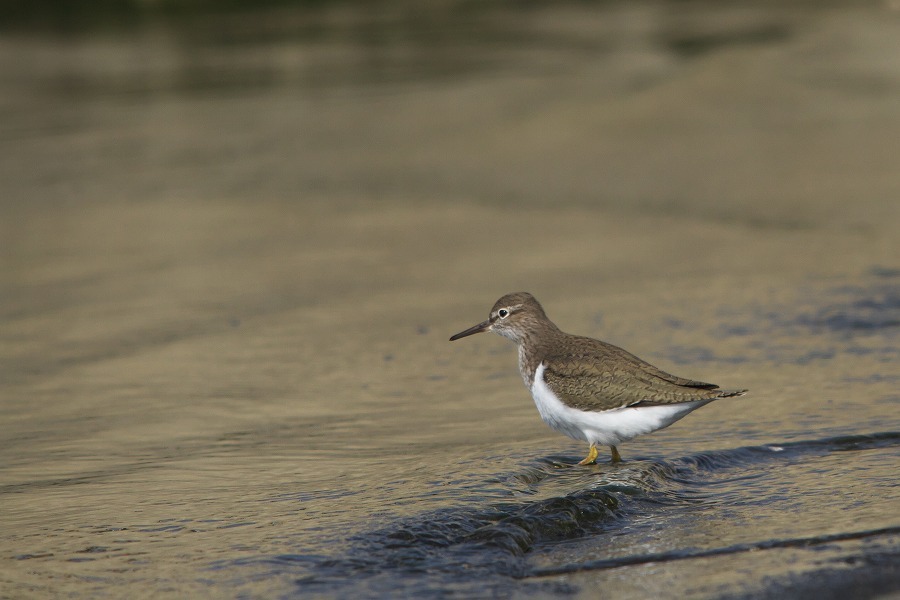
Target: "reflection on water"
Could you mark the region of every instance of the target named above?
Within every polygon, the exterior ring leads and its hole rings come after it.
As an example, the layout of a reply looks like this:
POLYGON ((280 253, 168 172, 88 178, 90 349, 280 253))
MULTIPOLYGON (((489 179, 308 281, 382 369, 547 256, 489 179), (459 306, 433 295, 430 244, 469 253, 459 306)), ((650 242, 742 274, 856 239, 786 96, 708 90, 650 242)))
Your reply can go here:
MULTIPOLYGON (((746 448, 708 453, 674 461, 636 464, 622 469, 627 471, 597 478, 595 473, 567 466, 569 493, 521 503, 511 499, 481 512, 469 510, 441 510, 357 536, 346 557, 323 559, 288 555, 266 560, 269 569, 309 572, 297 582, 301 590, 341 595, 383 595, 395 591, 398 572, 405 576, 405 589, 418 595, 432 595, 453 585, 460 594, 502 595, 512 580, 535 580, 587 572, 594 578, 601 571, 655 564, 657 571, 682 568, 701 571, 712 568, 717 558, 757 551, 816 550, 828 544, 837 557, 836 547, 853 546, 847 553, 859 554, 858 541, 895 547, 900 530, 888 515, 867 524, 875 528, 843 531, 835 521, 813 524, 808 535, 785 539, 775 539, 759 519, 766 511, 805 513, 824 504, 839 513, 847 499, 822 498, 812 490, 787 490, 773 482, 773 464, 779 472, 774 478, 781 482, 808 468, 822 469, 820 459, 836 452, 876 451, 874 456, 860 458, 862 469, 885 452, 896 457, 900 434, 888 433, 746 448), (644 538, 644 552, 622 555, 622 545, 614 539, 623 536, 644 538), (732 527, 742 519, 756 519, 753 529, 732 527), (647 553, 650 543, 672 549, 647 553), (677 566, 680 561, 691 561, 690 567, 677 566), (584 560, 597 553, 605 558, 584 560), (531 566, 536 562, 554 566, 531 566)), ((547 463, 530 468, 530 479, 543 481, 560 476, 558 464, 547 463)), ((857 511, 863 503, 881 504, 885 496, 855 493, 857 511)), ((735 574, 732 584, 749 588, 756 587, 755 577, 735 574)), ((884 471, 879 486, 893 498, 891 474, 884 471)), ((679 597, 690 591, 669 588, 665 593, 679 597)), ((844 591, 850 595, 859 589, 856 581, 844 591)))
POLYGON ((489 596, 589 594, 599 588, 617 597, 743 597, 896 592, 898 423, 897 363, 900 358, 900 206, 897 202, 900 70, 893 60, 900 38, 889 7, 731 7, 631 2, 513 6, 337 7, 171 22, 136 22, 128 32, 13 33, 0 40, 0 240, 0 438, 4 593, 13 596, 207 595, 300 596, 489 596), (691 420, 626 445, 624 464, 574 467, 582 447, 544 428, 519 378, 513 346, 493 337, 456 348, 445 340, 500 294, 522 288, 539 296, 562 328, 608 340, 689 377, 751 389, 747 397, 710 406, 691 420))

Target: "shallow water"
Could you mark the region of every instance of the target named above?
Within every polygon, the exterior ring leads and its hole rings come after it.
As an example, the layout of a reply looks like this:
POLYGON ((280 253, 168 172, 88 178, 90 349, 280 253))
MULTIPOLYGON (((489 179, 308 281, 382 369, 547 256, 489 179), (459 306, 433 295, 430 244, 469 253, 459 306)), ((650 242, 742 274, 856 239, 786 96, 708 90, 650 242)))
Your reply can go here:
POLYGON ((0 63, 2 150, 0 342, 1 595, 12 597, 225 596, 303 597, 446 596, 785 597, 868 597, 898 593, 900 414, 900 211, 900 110, 899 26, 888 5, 742 10, 631 3, 445 14, 456 34, 429 45, 441 22, 341 13, 224 24, 194 39, 183 29, 151 24, 133 36, 8 36, 0 63), (487 334, 449 343, 448 336, 482 319, 499 295, 522 288, 534 293, 560 328, 613 342, 676 374, 752 390, 747 397, 715 402, 665 430, 621 446, 623 464, 574 467, 587 449, 544 428, 518 375, 513 345, 487 334), (287 35, 296 23, 330 35, 287 35))

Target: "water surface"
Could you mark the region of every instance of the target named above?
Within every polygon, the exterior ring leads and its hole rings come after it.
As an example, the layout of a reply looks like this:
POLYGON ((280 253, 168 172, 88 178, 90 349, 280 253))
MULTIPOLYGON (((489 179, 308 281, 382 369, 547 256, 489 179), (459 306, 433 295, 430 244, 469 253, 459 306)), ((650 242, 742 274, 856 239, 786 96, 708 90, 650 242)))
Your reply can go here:
POLYGON ((867 597, 897 594, 900 338, 900 211, 898 22, 888 4, 766 9, 616 3, 422 14, 419 19, 329 11, 268 20, 229 21, 203 30, 151 23, 125 35, 9 35, 0 44, 1 239, 0 424, 3 595, 14 597, 222 596, 305 597, 446 596, 785 597, 867 597), (534 293, 560 328, 613 342, 676 374, 752 391, 747 397, 713 403, 670 428, 620 447, 625 463, 574 467, 587 448, 544 427, 520 381, 513 345, 493 335, 447 343, 448 336, 484 318, 496 297, 518 289, 534 293))

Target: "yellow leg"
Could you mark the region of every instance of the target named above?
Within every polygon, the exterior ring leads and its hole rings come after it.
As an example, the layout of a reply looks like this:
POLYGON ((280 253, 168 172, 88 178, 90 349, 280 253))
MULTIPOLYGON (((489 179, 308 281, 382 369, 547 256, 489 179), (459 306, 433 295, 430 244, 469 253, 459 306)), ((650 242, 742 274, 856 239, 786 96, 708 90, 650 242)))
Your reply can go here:
POLYGON ((591 443, 588 456, 586 457, 577 464, 581 465, 587 465, 594 464, 599 453, 594 444, 591 443))
POLYGON ((621 457, 616 447, 614 446, 610 446, 611 452, 611 463, 614 464, 621 462, 621 457))

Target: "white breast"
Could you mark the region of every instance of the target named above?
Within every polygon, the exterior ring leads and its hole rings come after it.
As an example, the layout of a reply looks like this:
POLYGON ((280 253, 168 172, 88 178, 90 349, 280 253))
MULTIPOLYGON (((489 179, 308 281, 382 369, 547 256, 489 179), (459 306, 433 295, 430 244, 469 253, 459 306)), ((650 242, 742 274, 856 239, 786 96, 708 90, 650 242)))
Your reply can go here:
POLYGON ((705 400, 665 405, 621 408, 603 411, 582 411, 571 408, 562 403, 544 381, 545 364, 541 363, 536 370, 534 381, 530 389, 537 408, 544 422, 554 429, 574 439, 583 440, 589 443, 614 446, 637 436, 665 428, 711 400, 705 400))

